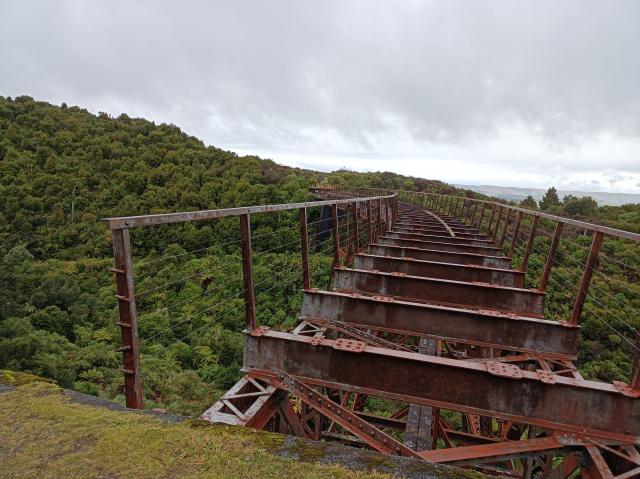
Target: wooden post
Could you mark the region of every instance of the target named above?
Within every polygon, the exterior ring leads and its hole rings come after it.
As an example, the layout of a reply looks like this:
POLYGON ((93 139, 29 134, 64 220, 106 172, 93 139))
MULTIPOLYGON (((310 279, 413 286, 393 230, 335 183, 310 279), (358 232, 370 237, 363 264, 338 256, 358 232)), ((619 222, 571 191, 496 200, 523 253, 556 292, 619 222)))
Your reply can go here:
POLYGON ((250 216, 248 213, 240 215, 240 221, 242 245, 242 267, 245 297, 246 330, 251 331, 256 327, 255 312, 255 300, 253 279, 252 272, 252 254, 251 235, 250 216))
POLYGON ((599 231, 595 231, 593 237, 591 247, 589 252, 582 279, 579 287, 571 317, 570 322, 573 325, 577 325, 580 318, 593 272, 602 243, 603 239, 603 233, 599 231))
POLYGON ((332 232, 334 247, 334 266, 339 266, 340 259, 340 255, 339 226, 339 221, 338 208, 337 204, 331 205, 332 221, 332 232))
POLYGON ((512 258, 514 252, 518 237, 523 215, 523 211, 519 211, 517 216, 516 223, 512 237, 511 243, 509 251, 509 258, 512 258))
POLYGON ((563 222, 557 221, 555 229, 553 238, 550 247, 545 266, 540 282, 539 291, 543 292, 546 291, 547 286, 554 260, 561 236, 563 227, 563 222))
POLYGON ((521 261, 520 271, 526 272, 527 267, 535 236, 537 227, 540 220, 539 216, 535 215, 533 218, 531 229, 528 239, 525 251, 521 261))
POLYGON ((301 253, 302 265, 303 285, 304 289, 311 289, 311 280, 309 262, 309 249, 308 238, 307 215, 306 208, 299 208, 299 216, 301 240, 301 253))
POLYGON ((114 267, 111 271, 116 275, 116 285, 119 314, 119 319, 117 323, 121 330, 121 339, 122 345, 120 349, 123 355, 123 366, 126 407, 134 409, 144 409, 143 398, 137 320, 136 301, 134 289, 133 268, 129 229, 112 229, 112 237, 114 257, 114 267))

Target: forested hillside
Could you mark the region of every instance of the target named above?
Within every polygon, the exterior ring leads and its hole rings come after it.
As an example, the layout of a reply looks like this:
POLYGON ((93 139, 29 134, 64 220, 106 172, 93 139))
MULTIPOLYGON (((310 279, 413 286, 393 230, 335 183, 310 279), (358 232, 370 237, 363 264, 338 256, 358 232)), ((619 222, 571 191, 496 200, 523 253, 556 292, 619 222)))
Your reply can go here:
MULTIPOLYGON (((142 119, 92 114, 78 107, 55 106, 25 97, 0 101, 0 368, 23 370, 55 379, 63 386, 121 401, 122 383, 114 281, 107 269, 112 263, 110 233, 101 218, 105 217, 310 200, 309 187, 318 183, 469 194, 440 182, 406 177, 389 173, 315 172, 281 166, 255 157, 244 157, 206 145, 171 125, 158 125, 142 119)), ((180 413, 199 413, 239 377, 242 351, 243 306, 237 217, 217 221, 132 230, 146 406, 158 405, 180 413)), ((253 217, 258 322, 275 327, 289 327, 295 323, 300 297, 297 215, 289 212, 253 217)), ((603 251, 628 267, 605 263, 612 284, 597 279, 595 284, 606 293, 588 305, 628 339, 633 339, 633 327, 639 327, 638 248, 622 242, 607 242, 603 251)), ((623 340, 593 316, 584 322, 580 367, 587 376, 607 380, 628 378, 631 362, 623 340)), ((587 199, 550 198, 542 207, 550 211, 637 232, 640 224, 640 205, 601 208, 587 199)), ((576 230, 558 258, 556 273, 575 285, 582 270, 574 262, 585 255, 590 241, 576 230)), ((562 319, 570 302, 559 285, 564 281, 557 275, 549 291, 552 317, 562 319)), ((328 249, 314 248, 311 258, 315 282, 327 282, 331 257, 328 249)), ((530 262, 539 271, 546 245, 543 238, 530 262)))
MULTIPOLYGON (((62 386, 121 400, 122 381, 113 279, 106 269, 112 264, 110 232, 100 218, 106 217, 310 200, 309 187, 320 182, 390 188, 454 190, 443 183, 385 173, 359 174, 343 171, 325 174, 281 166, 255 157, 244 157, 206 145, 171 125, 158 125, 142 119, 92 114, 78 107, 55 106, 23 96, 13 100, 0 97, 0 253, 2 272, 0 278, 0 365, 9 369, 24 370, 56 379, 62 386)), ((199 412, 238 378, 241 359, 243 322, 237 218, 212 222, 132 231, 136 272, 143 372, 147 405, 159 404, 178 412, 199 412), (170 282, 172 287, 153 290, 170 282)), ((277 215, 257 215, 253 221, 258 320, 272 326, 292 325, 299 302, 298 256, 290 253, 296 249, 295 214, 284 213, 277 215), (260 296, 274 279, 280 279, 279 286, 260 296)), ((318 280, 326 280, 329 257, 318 251, 312 258, 318 280)))

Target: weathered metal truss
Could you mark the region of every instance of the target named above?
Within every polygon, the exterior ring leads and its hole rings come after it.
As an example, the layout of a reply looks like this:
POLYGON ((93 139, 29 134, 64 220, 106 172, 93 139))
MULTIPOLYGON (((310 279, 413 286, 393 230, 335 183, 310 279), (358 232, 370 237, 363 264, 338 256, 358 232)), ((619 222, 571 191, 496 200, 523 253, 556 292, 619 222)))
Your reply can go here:
MULTIPOLYGON (((626 479, 640 476, 640 455, 634 445, 640 443, 640 390, 637 365, 631 384, 584 381, 572 361, 576 358, 580 329, 578 321, 603 234, 611 234, 627 238, 630 233, 554 217, 558 224, 548 257, 552 259, 564 223, 593 228, 595 238, 569 322, 544 320, 545 289, 552 263, 548 259, 539 289, 525 289, 525 271, 536 227, 543 214, 535 215, 520 268, 511 268, 512 243, 508 254, 502 253, 508 226, 515 222, 512 238, 517 237, 525 210, 484 202, 437 195, 383 196, 386 192, 317 190, 333 213, 334 265, 331 287, 326 291, 312 288, 308 264, 306 208, 312 204, 292 205, 300 209, 304 289, 300 322, 291 334, 256 326, 251 269, 251 238, 249 215, 254 209, 237 209, 241 218, 247 321, 244 366, 245 376, 201 417, 206 420, 270 430, 318 440, 334 440, 358 447, 368 447, 386 453, 475 469, 485 473, 507 477, 565 479, 580 471, 582 477, 626 479), (338 222, 349 222, 353 244, 345 248, 338 239, 338 222), (385 415, 367 410, 370 404, 384 404, 385 415), (360 244, 359 228, 367 229, 367 243, 360 244), (488 233, 480 231, 481 222, 489 222, 488 233)), ((122 228, 175 221, 171 215, 163 215, 155 222, 147 217, 112 219, 122 322, 135 321, 135 301, 128 301, 127 256, 122 228)), ((235 213, 198 212, 195 219, 212 218, 235 213)), ((135 388, 133 368, 127 390, 135 388)))

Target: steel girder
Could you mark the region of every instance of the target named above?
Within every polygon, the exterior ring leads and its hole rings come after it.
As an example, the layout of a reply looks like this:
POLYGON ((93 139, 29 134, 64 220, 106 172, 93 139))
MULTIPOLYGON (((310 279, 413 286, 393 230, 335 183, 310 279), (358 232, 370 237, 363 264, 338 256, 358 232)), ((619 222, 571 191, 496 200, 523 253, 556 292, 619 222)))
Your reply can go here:
POLYGON ((266 330, 262 328, 247 336, 244 357, 244 370, 253 376, 273 379, 278 369, 306 383, 431 406, 521 422, 555 430, 560 430, 631 443, 640 443, 640 401, 629 391, 616 385, 559 376, 543 371, 524 371, 515 366, 491 362, 483 364, 370 346, 352 340, 347 347, 344 342, 322 339, 266 330))
POLYGON ((335 268, 333 280, 335 289, 405 298, 420 302, 434 302, 463 307, 498 310, 510 312, 525 316, 539 317, 543 316, 545 293, 534 290, 496 286, 484 283, 472 283, 433 278, 405 275, 401 273, 390 273, 344 268, 335 268))
POLYGON ((301 313, 303 319, 315 319, 334 320, 365 329, 430 337, 464 343, 517 351, 559 359, 573 359, 577 353, 579 334, 579 327, 563 323, 513 315, 505 315, 492 311, 478 311, 461 308, 416 303, 388 298, 336 292, 309 290, 304 292, 301 313))
POLYGON ((378 270, 388 272, 400 272, 415 276, 438 278, 467 282, 484 282, 508 287, 523 288, 525 272, 509 269, 490 268, 473 265, 463 265, 445 262, 419 260, 411 258, 393 257, 365 254, 359 254, 354 257, 354 269, 378 270))
POLYGON ((470 253, 447 251, 390 245, 384 245, 377 242, 369 245, 368 250, 370 254, 382 256, 405 257, 428 261, 446 262, 450 263, 468 265, 476 265, 501 269, 508 269, 512 263, 510 258, 495 256, 489 256, 470 253))

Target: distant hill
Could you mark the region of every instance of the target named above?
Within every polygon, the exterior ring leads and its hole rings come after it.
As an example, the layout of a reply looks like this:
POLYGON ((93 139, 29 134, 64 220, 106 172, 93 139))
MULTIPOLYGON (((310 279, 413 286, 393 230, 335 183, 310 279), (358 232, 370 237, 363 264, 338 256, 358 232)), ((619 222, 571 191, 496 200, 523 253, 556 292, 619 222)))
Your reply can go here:
MULTIPOLYGON (((521 201, 530 195, 539 202, 542 198, 547 189, 508 187, 489 185, 454 185, 454 186, 467 189, 490 196, 499 198, 510 201, 521 201)), ((562 190, 558 190, 558 194, 561 200, 566 195, 572 195, 577 197, 590 196, 600 205, 620 206, 626 204, 640 204, 640 194, 578 191, 562 190)))

